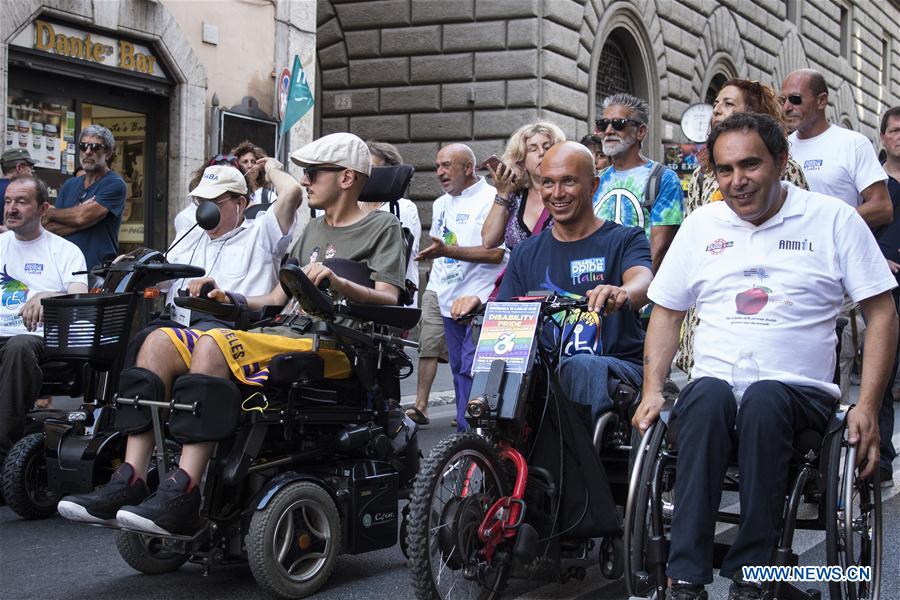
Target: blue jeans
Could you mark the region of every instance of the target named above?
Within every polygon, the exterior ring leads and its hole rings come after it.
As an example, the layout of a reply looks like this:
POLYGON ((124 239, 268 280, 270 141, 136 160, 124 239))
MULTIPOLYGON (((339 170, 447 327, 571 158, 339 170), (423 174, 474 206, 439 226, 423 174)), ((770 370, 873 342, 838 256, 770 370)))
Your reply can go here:
POLYGON ((640 365, 614 357, 585 354, 579 354, 562 359, 560 370, 560 382, 563 390, 571 401, 591 406, 593 422, 601 414, 610 410, 614 403, 610 397, 609 382, 610 376, 639 389, 642 384, 643 371, 640 365))

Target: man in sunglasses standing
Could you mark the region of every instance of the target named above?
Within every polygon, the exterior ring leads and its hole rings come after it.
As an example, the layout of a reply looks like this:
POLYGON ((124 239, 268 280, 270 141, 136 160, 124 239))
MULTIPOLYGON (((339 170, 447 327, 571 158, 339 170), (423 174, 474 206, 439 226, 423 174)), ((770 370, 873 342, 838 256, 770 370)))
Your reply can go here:
POLYGON ((80 164, 86 174, 68 180, 61 188, 55 206, 51 207, 44 218, 44 227, 53 233, 64 237, 78 246, 84 253, 88 269, 118 254, 118 234, 127 193, 127 186, 123 178, 109 169, 114 154, 115 140, 110 130, 94 123, 82 130, 78 146, 80 164))
POLYGON ((683 192, 677 175, 670 169, 642 155, 641 146, 648 133, 649 107, 645 100, 623 93, 607 97, 602 104, 602 117, 597 120, 598 133, 602 141, 602 149, 612 165, 600 173, 599 184, 593 200, 595 214, 602 219, 613 221, 622 225, 643 228, 650 242, 653 270, 657 270, 683 219, 683 192))
MULTIPOLYGON (((886 184, 887 176, 879 162, 872 143, 862 134, 829 123, 825 113, 828 103, 828 89, 823 74, 811 69, 802 69, 791 72, 783 81, 781 93, 786 126, 791 133, 788 138, 791 156, 802 168, 810 190, 838 198, 855 209, 871 229, 886 225, 892 221, 893 211, 886 184)), ((863 342, 866 326, 856 305, 846 299, 841 316, 851 320, 843 332, 840 362, 840 382, 842 401, 849 400, 851 368, 855 357, 863 342)))

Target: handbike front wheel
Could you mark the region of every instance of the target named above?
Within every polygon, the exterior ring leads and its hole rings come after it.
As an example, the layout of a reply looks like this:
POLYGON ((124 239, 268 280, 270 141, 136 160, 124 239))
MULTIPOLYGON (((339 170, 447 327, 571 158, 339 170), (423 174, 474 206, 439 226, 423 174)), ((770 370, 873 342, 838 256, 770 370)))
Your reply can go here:
POLYGON ((505 583, 508 566, 495 554, 489 563, 482 552, 484 545, 478 538, 477 530, 487 511, 496 500, 509 494, 509 486, 496 449, 486 439, 471 433, 457 433, 436 445, 423 463, 416 479, 411 498, 407 545, 415 592, 418 600, 444 600, 452 598, 492 599, 498 597, 505 583))

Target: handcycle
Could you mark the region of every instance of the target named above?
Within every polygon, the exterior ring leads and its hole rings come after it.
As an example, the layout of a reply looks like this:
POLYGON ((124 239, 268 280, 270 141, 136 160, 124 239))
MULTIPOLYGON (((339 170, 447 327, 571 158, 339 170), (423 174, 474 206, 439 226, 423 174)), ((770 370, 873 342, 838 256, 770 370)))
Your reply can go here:
MULTIPOLYGON (((870 577, 861 577, 858 581, 829 579, 828 588, 831 599, 876 600, 880 596, 882 537, 882 519, 880 485, 877 468, 871 479, 859 479, 856 468, 856 448, 847 441, 846 418, 852 406, 837 406, 823 433, 810 429, 795 433, 782 526, 772 564, 779 567, 798 566, 798 557, 792 546, 796 529, 824 530, 826 562, 828 566, 868 568, 870 577), (802 502, 815 505, 815 516, 798 516, 802 502)), ((626 584, 630 596, 665 598, 668 583, 666 572, 672 518, 677 500, 674 493, 677 474, 678 435, 673 410, 677 398, 668 398, 658 419, 644 434, 638 445, 629 487, 625 516, 625 558, 626 584)), ((763 584, 768 598, 796 600, 819 600, 821 593, 818 589, 802 589, 788 581, 774 581, 763 584)), ((731 460, 722 491, 737 492, 740 474, 735 461, 731 460)), ((721 508, 716 515, 716 523, 739 524, 740 514, 721 508)), ((729 546, 721 542, 715 542, 714 567, 720 566, 729 546)), ((837 340, 845 323, 840 319, 837 340)), ((834 381, 839 379, 837 368, 834 381)))
POLYGON ((145 248, 139 248, 122 256, 118 261, 91 269, 88 273, 94 281, 92 293, 63 295, 43 300, 46 355, 41 367, 44 377, 41 395, 83 396, 82 405, 76 410, 34 410, 27 415, 25 434, 11 449, 3 466, 3 494, 9 507, 20 516, 27 519, 47 518, 55 514, 58 500, 65 494, 85 492, 108 481, 122 460, 123 440, 111 427, 112 408, 111 402, 134 320, 141 303, 158 295, 157 285, 167 280, 202 276, 205 270, 193 266, 167 263, 162 253, 145 248))
MULTIPOLYGON (((312 351, 289 352, 271 359, 268 379, 262 388, 245 386, 233 407, 225 398, 175 389, 169 403, 134 389, 121 388, 115 399, 118 409, 144 410, 150 412, 160 468, 169 473, 172 457, 158 449, 166 446, 165 427, 183 433, 191 427, 221 432, 202 486, 201 529, 190 535, 158 535, 120 527, 115 540, 122 558, 136 570, 149 574, 174 571, 188 560, 208 568, 219 565, 247 562, 260 587, 281 598, 301 598, 316 592, 327 582, 338 555, 363 553, 396 545, 402 518, 399 507, 418 468, 419 456, 415 427, 399 408, 399 379, 410 374, 413 366, 403 349, 415 346, 397 334, 416 325, 421 311, 412 308, 368 305, 339 305, 312 284, 300 268, 289 263, 280 270, 279 279, 288 297, 296 299, 306 314, 275 320, 312 338, 312 351), (314 350, 331 343, 349 358, 353 373, 351 379, 326 379, 323 358, 314 350)), ((178 298, 175 303, 189 309, 234 317, 234 308, 201 298, 178 298)), ((245 324, 259 325, 244 317, 245 324)))
POLYGON ((619 578, 624 564, 621 524, 616 504, 624 507, 630 463, 631 415, 637 403, 637 391, 626 385, 614 386, 614 408, 592 425, 585 407, 569 402, 560 386, 558 369, 567 340, 562 323, 587 308, 586 302, 537 291, 515 303, 489 303, 483 323, 502 322, 502 327, 482 327, 475 358, 473 390, 467 405, 468 432, 454 434, 440 442, 424 460, 411 497, 408 537, 409 561, 416 595, 420 600, 459 597, 499 598, 510 578, 558 582, 584 578, 597 537, 601 539, 600 563, 604 576, 619 578), (545 337, 548 328, 556 332, 545 337))

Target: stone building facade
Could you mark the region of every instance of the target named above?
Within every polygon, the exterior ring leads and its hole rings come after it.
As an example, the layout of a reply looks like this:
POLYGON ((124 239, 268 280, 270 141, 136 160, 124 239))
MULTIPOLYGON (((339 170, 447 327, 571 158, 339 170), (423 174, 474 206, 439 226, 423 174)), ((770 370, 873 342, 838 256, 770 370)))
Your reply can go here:
POLYGON ((880 114, 888 107, 900 104, 900 3, 896 0, 867 1, 839 0, 515 0, 387 0, 368 1, 318 0, 317 54, 319 75, 318 134, 348 130, 365 138, 395 142, 406 160, 417 168, 411 191, 426 224, 430 221, 430 201, 441 193, 433 174, 433 159, 440 145, 454 140, 470 143, 479 159, 503 150, 506 137, 520 125, 543 117, 555 121, 575 140, 592 130, 599 101, 612 91, 627 90, 650 100, 653 121, 646 153, 660 160, 664 142, 686 142, 680 128, 681 115, 688 106, 705 101, 728 77, 737 76, 776 85, 793 69, 810 66, 824 72, 830 88, 830 118, 875 140, 880 114))
MULTIPOLYGON (((0 109, 6 119, 2 148, 22 143, 48 160, 39 164, 38 174, 49 182, 52 195, 77 167, 74 143, 78 131, 91 122, 130 130, 118 146, 116 166, 130 187, 120 242, 161 247, 173 239, 172 216, 186 204, 190 175, 211 156, 230 146, 217 115, 228 110, 236 124, 253 123, 271 134, 267 140, 252 140, 274 151, 277 114, 275 77, 299 55, 314 81, 316 0, 273 0, 269 2, 157 0, 3 0, 0 19, 0 109), (145 70, 135 69, 130 52, 143 53, 145 70), (50 160, 50 146, 48 130, 60 136, 52 142, 56 160, 50 160)), ((314 118, 310 113, 289 131, 290 145, 297 146, 312 139, 314 118)), ((233 127, 235 136, 254 129, 233 127)))

